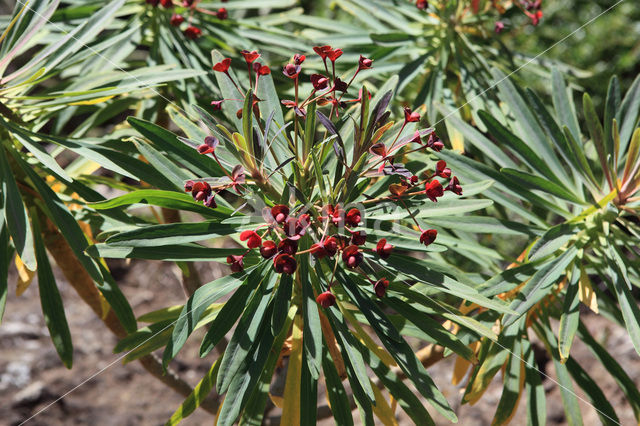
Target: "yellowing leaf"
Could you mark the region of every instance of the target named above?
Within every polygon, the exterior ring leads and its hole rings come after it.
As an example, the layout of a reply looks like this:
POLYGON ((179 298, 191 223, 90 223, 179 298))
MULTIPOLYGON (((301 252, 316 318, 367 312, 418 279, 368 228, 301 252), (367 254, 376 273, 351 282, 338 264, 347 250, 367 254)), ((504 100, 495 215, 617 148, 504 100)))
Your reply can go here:
POLYGON ((21 296, 28 287, 36 274, 35 270, 33 271, 29 270, 24 264, 18 255, 16 254, 14 261, 18 272, 18 279, 16 287, 16 296, 21 296))
POLYGON ((471 365, 471 363, 459 355, 456 359, 453 370, 451 383, 454 385, 458 385, 466 375, 468 370, 471 365))
POLYGON ((284 398, 279 396, 273 395, 270 393, 269 392, 269 397, 274 405, 277 407, 282 409, 284 405, 284 398))
POLYGON ((455 129, 452 129, 449 134, 453 150, 458 152, 460 153, 464 153, 464 138, 462 134, 462 133, 455 129))
POLYGON ((106 96, 89 100, 85 101, 81 101, 70 103, 68 104, 71 105, 93 105, 104 102, 113 98, 116 95, 109 95, 111 96, 106 96))
POLYGON ((397 426, 398 424, 393 411, 382 394, 378 387, 372 382, 371 386, 373 390, 376 404, 372 407, 375 414, 385 426, 397 426))
POLYGON ((301 370, 302 362, 302 335, 303 321, 301 316, 297 315, 294 321, 292 336, 292 344, 283 399, 284 399, 283 409, 281 420, 281 425, 299 426, 301 416, 300 409, 301 370))
POLYGON ((378 356, 383 363, 389 367, 392 367, 397 365, 392 356, 384 349, 376 344, 373 340, 364 330, 349 310, 347 310, 344 302, 339 302, 338 306, 345 317, 354 328, 352 332, 356 337, 363 344, 378 356))
POLYGON ((587 274, 582 267, 580 272, 579 287, 579 297, 580 301, 591 309, 594 313, 599 313, 597 297, 591 285, 590 279, 587 274))

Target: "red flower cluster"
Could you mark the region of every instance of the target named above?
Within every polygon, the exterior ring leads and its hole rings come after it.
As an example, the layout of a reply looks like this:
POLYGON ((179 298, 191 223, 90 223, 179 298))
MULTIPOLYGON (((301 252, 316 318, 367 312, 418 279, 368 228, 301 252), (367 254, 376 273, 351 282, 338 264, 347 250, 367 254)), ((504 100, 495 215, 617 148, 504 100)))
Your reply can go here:
MULTIPOLYGON (((220 8, 214 12, 204 9, 198 7, 196 0, 183 0, 179 6, 190 9, 191 17, 195 11, 215 16, 220 20, 224 20, 228 18, 228 12, 226 8, 220 8)), ((199 28, 191 24, 191 19, 189 19, 189 25, 182 31, 185 37, 193 40, 199 38, 202 34, 202 30, 199 28)), ((146 0, 146 3, 154 7, 162 6, 163 8, 170 9, 174 8, 174 0, 146 0)), ((178 27, 185 22, 185 17, 177 13, 172 13, 169 21, 172 26, 178 27)), ((223 0, 221 1, 225 2, 228 0, 223 0)))

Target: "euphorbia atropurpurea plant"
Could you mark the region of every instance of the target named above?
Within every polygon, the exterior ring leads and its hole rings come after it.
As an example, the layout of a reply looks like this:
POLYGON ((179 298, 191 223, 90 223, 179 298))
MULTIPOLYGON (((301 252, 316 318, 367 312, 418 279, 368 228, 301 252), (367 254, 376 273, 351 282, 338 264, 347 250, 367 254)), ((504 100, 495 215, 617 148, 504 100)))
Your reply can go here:
MULTIPOLYGON (((225 114, 227 124, 218 124, 208 112, 196 107, 202 127, 182 122, 187 137, 181 137, 141 119, 128 120, 152 143, 134 139, 142 154, 158 170, 177 179, 172 190, 140 190, 91 206, 102 210, 142 203, 200 213, 208 220, 107 230, 105 243, 89 248, 88 253, 109 257, 131 257, 183 261, 224 261, 232 273, 198 288, 178 313, 174 308, 157 311, 140 318, 153 323, 119 343, 117 351, 130 350, 128 361, 165 345, 163 364, 171 362, 195 328, 209 325, 199 351, 206 357, 236 325, 228 343, 195 391, 168 422, 173 425, 191 412, 214 387, 220 395, 227 394, 218 413, 217 424, 259 423, 264 415, 274 371, 283 355, 289 357, 281 418, 292 424, 315 423, 317 412, 317 385, 323 375, 333 416, 340 425, 352 422, 350 402, 342 382, 347 378, 363 422, 372 425, 374 414, 385 422, 394 420, 392 406, 399 405, 418 424, 434 423, 420 397, 448 419, 456 422, 455 414, 422 365, 434 362, 421 352, 416 355, 404 336, 417 337, 475 363, 475 354, 467 345, 485 336, 496 337, 488 326, 448 304, 452 297, 464 299, 500 313, 511 313, 503 302, 481 296, 468 279, 440 262, 424 262, 425 253, 447 250, 438 242, 438 231, 427 225, 429 217, 483 208, 459 203, 463 187, 444 162, 429 156, 444 147, 432 128, 422 129, 420 113, 406 108, 396 123, 387 108, 393 93, 382 88, 372 97, 365 86, 357 90, 350 85, 354 79, 336 75, 334 63, 341 56, 341 51, 324 45, 314 49, 325 64, 324 73, 304 76, 305 55, 297 54, 281 71, 291 80, 292 91, 280 98, 271 84, 271 70, 259 62, 259 52, 243 51, 249 81, 237 81, 229 60, 214 52, 214 72, 225 99, 212 101, 212 111, 225 114), (239 241, 240 249, 213 248, 194 243, 228 235, 239 241), (456 335, 436 319, 442 317, 456 325, 456 335), (387 389, 394 402, 390 405, 379 389, 387 389), (414 153, 422 152, 425 161, 411 162, 414 153), (403 376, 414 384, 418 394, 405 385, 403 376), (367 366, 378 378, 368 377, 367 366), (187 194, 174 191, 183 186, 187 194)), ((355 74, 369 72, 373 61, 361 56, 355 74)), ((464 196, 478 194, 485 186, 471 183, 464 196)))

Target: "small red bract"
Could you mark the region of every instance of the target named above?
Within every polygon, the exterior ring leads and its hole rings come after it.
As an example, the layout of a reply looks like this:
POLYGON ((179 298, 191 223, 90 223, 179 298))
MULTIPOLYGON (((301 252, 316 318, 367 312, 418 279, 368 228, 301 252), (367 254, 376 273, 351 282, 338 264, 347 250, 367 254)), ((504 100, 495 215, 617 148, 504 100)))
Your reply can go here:
POLYGON ((351 238, 351 243, 354 245, 364 245, 366 242, 366 232, 364 231, 357 231, 352 233, 351 238))
POLYGON ((320 74, 314 74, 310 76, 310 79, 315 90, 323 90, 327 88, 329 82, 328 78, 320 74))
POLYGON ((277 273, 284 273, 290 275, 294 273, 297 267, 297 263, 294 257, 290 255, 285 253, 281 253, 276 256, 274 260, 274 268, 277 273))
POLYGON ((229 255, 226 260, 227 262, 230 266, 232 271, 235 272, 239 272, 243 270, 244 268, 243 261, 243 257, 245 256, 239 255, 229 255))
POLYGON ((173 7, 173 3, 172 0, 160 0, 160 3, 163 7, 167 8, 171 8, 173 7))
POLYGON ((446 188, 444 189, 451 191, 459 196, 462 195, 462 188, 458 181, 457 177, 453 177, 446 188))
POLYGON ((188 26, 184 31, 184 35, 188 38, 193 40, 198 38, 202 35, 202 31, 198 28, 194 26, 188 26))
POLYGON ((416 112, 412 112, 410 108, 404 108, 405 120, 405 122, 418 122, 420 119, 420 115, 416 112))
POLYGON ((201 154, 209 154, 215 152, 215 150, 219 143, 218 139, 212 136, 208 136, 206 137, 205 138, 204 143, 200 145, 197 147, 197 151, 201 154))
POLYGON ((441 160, 437 162, 436 167, 436 172, 435 170, 436 175, 445 178, 449 178, 451 175, 451 169, 446 167, 446 162, 443 160, 441 160))
POLYGON ((295 54, 293 58, 294 62, 296 65, 300 65, 305 61, 306 57, 305 55, 297 54, 295 54))
POLYGON ((272 241, 268 240, 264 240, 260 248, 260 252, 262 257, 266 259, 268 259, 272 257, 277 253, 277 249, 276 244, 272 241))
POLYGON ((191 190, 193 198, 198 201, 201 201, 211 194, 212 190, 210 185, 206 182, 199 181, 194 183, 191 190))
POLYGON ((327 56, 329 51, 331 51, 331 47, 327 45, 323 46, 318 46, 313 48, 314 52, 315 52, 324 60, 326 60, 327 56))
POLYGON ((173 26, 178 26, 184 22, 184 17, 178 14, 175 14, 175 13, 171 16, 170 20, 170 24, 173 26))
POLYGON ((278 245, 278 252, 283 253, 285 253, 291 255, 295 255, 298 249, 298 241, 293 239, 287 238, 281 241, 278 245))
POLYGON ((211 104, 213 106, 213 110, 215 111, 217 110, 221 110, 222 106, 222 103, 225 101, 223 100, 218 100, 216 101, 212 101, 211 104))
POLYGON ((385 278, 380 279, 374 283, 374 290, 377 296, 377 297, 381 298, 385 296, 386 292, 386 288, 387 289, 389 285, 389 281, 385 278))
POLYGON ((363 259, 363 255, 360 251, 359 247, 355 245, 350 245, 343 250, 342 258, 345 263, 347 267, 353 269, 359 266, 363 259))
POLYGON ((431 244, 436 240, 437 234, 437 230, 433 229, 428 229, 430 230, 426 230, 422 231, 420 238, 420 243, 425 244, 423 245, 428 246, 431 244))
POLYGON ((261 237, 254 231, 250 230, 244 230, 240 235, 240 240, 243 241, 247 241, 247 247, 251 249, 257 248, 261 245, 262 241, 261 237))
POLYGON ((324 308, 328 308, 334 305, 336 300, 335 296, 329 291, 326 291, 322 293, 316 298, 316 302, 324 308))
POLYGON ((376 246, 376 251, 379 256, 384 259, 388 258, 390 255, 392 251, 393 247, 391 244, 387 243, 387 240, 383 238, 383 239, 379 240, 376 246))
POLYGON ((228 12, 226 8, 219 8, 217 12, 216 13, 216 17, 221 20, 224 20, 228 18, 228 12))
POLYGON ((230 58, 226 58, 221 61, 222 62, 216 63, 213 67, 214 71, 226 73, 227 72, 229 68, 231 63, 231 59, 230 58))
POLYGON ((360 55, 359 62, 359 69, 361 70, 366 69, 370 69, 372 66, 372 60, 360 55))
POLYGON ((284 66, 283 70, 283 74, 290 78, 296 78, 299 74, 301 70, 301 66, 297 65, 291 63, 284 66))
POLYGON ((444 195, 444 190, 441 183, 437 180, 433 180, 425 185, 425 192, 428 198, 433 202, 437 202, 437 197, 440 197, 444 195))
POLYGON ((333 62, 335 62, 343 53, 342 49, 332 49, 334 50, 329 50, 327 53, 327 57, 333 62))
POLYGON ((245 60, 248 64, 252 63, 260 57, 260 54, 256 51, 254 51, 242 50, 241 53, 245 59, 245 60))
POLYGON ((417 8, 421 10, 426 10, 428 7, 428 1, 426 0, 417 0, 416 5, 417 8))
POLYGON ((271 213, 273 217, 276 222, 281 224, 282 223, 286 220, 289 214, 289 207, 285 205, 276 205, 275 206, 271 208, 271 213))
POLYGON ((349 211, 346 215, 346 222, 351 226, 356 226, 360 223, 362 219, 361 214, 359 210, 355 208, 353 208, 349 210, 349 211))

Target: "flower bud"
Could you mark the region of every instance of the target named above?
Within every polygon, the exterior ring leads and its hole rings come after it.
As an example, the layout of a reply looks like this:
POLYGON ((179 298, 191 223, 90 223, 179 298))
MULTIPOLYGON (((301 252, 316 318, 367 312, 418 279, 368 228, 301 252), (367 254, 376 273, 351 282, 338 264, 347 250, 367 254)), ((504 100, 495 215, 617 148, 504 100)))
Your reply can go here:
POLYGON ((324 308, 328 308, 334 305, 336 300, 335 296, 329 291, 326 291, 322 293, 316 298, 316 302, 324 308))

